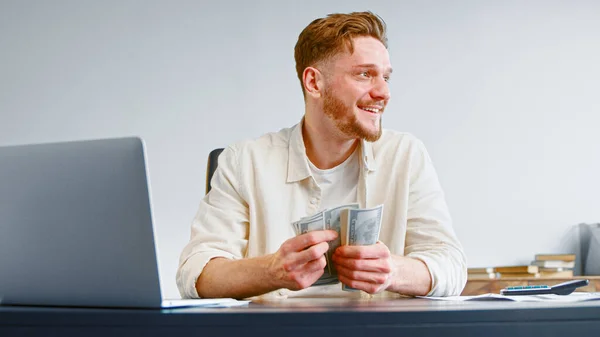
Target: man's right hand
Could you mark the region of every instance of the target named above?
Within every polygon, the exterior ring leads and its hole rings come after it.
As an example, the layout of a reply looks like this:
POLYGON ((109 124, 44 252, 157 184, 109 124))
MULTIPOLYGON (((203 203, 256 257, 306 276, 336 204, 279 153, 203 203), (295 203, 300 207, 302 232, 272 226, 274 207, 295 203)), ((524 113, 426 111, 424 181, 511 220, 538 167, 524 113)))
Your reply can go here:
POLYGON ((334 240, 337 236, 337 232, 330 230, 320 230, 309 232, 289 239, 282 244, 278 251, 271 255, 268 271, 273 278, 278 288, 286 288, 292 290, 298 290, 306 288, 313 284, 323 275, 326 262, 325 254, 329 248, 328 241, 334 240))

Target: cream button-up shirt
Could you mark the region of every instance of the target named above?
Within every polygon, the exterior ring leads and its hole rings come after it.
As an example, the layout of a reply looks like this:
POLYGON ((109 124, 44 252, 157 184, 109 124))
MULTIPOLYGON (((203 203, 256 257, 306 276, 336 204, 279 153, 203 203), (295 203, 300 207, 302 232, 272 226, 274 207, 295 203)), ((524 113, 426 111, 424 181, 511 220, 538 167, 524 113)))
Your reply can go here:
MULTIPOLYGON (((182 252, 176 278, 178 288, 183 298, 197 298, 198 294, 195 288, 196 281, 206 264, 213 258, 243 259, 275 253, 283 242, 295 235, 291 223, 305 216, 315 214, 320 208, 322 194, 311 173, 302 136, 302 122, 293 127, 267 134, 257 139, 237 143, 226 148, 219 157, 218 165, 211 182, 212 189, 202 200, 192 224, 191 239, 182 252)), ((380 139, 372 143, 362 141, 359 147, 361 159, 357 198, 361 208, 385 204, 379 239, 388 247, 392 254, 419 259, 427 265, 432 279, 431 296, 447 296, 460 294, 466 282, 466 258, 453 230, 449 213, 434 167, 422 142, 410 134, 384 130, 380 139)), ((357 296, 355 292, 341 292, 341 285, 311 287, 297 292, 283 289, 263 295, 267 297, 308 296, 357 296)))

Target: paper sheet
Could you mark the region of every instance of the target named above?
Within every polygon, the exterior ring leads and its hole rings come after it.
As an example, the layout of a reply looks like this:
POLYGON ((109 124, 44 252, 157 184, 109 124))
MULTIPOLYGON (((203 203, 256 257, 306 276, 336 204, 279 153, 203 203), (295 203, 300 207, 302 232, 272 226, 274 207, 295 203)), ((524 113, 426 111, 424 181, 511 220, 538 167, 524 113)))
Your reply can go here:
POLYGON ((193 307, 209 307, 214 308, 231 307, 247 305, 251 301, 247 300, 237 300, 230 298, 215 298, 213 299, 181 299, 163 300, 162 305, 163 308, 170 308, 193 307))
POLYGON ((473 296, 461 296, 439 297, 420 297, 432 300, 453 301, 503 301, 526 302, 579 302, 600 300, 600 292, 575 292, 568 295, 556 295, 552 294, 542 295, 528 295, 508 296, 490 293, 473 296))

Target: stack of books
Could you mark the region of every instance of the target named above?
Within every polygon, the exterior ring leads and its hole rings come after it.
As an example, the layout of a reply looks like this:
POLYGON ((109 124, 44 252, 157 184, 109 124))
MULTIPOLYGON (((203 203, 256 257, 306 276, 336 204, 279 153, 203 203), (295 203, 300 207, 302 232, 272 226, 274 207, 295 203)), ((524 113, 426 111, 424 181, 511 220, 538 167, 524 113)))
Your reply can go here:
POLYGON ((539 271, 540 277, 551 278, 568 278, 573 277, 573 271, 575 264, 576 254, 537 254, 531 264, 538 267, 539 271))
POLYGON ((496 279, 517 278, 569 278, 573 277, 573 271, 576 255, 574 254, 537 254, 532 262, 528 265, 504 266, 477 268, 468 268, 468 280, 474 280, 496 279))
POLYGON ((541 276, 539 272, 539 267, 535 265, 521 265, 517 266, 503 266, 495 268, 498 274, 498 278, 538 278, 541 276))
POLYGON ((468 279, 471 280, 478 280, 493 279, 497 278, 496 272, 494 267, 487 267, 485 268, 468 268, 468 279))

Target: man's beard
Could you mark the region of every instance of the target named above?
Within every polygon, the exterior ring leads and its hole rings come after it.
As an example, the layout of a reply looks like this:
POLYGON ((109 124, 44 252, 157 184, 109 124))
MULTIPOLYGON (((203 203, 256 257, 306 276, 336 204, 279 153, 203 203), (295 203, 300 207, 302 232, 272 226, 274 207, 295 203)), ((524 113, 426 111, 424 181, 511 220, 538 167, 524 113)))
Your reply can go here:
POLYGON ((364 127, 359 121, 355 113, 349 114, 346 113, 353 110, 353 107, 348 107, 328 89, 326 88, 323 94, 324 101, 323 106, 324 113, 333 120, 336 126, 341 132, 349 137, 363 139, 369 142, 375 142, 380 138, 382 133, 381 118, 379 120, 379 126, 378 130, 374 132, 364 127))

